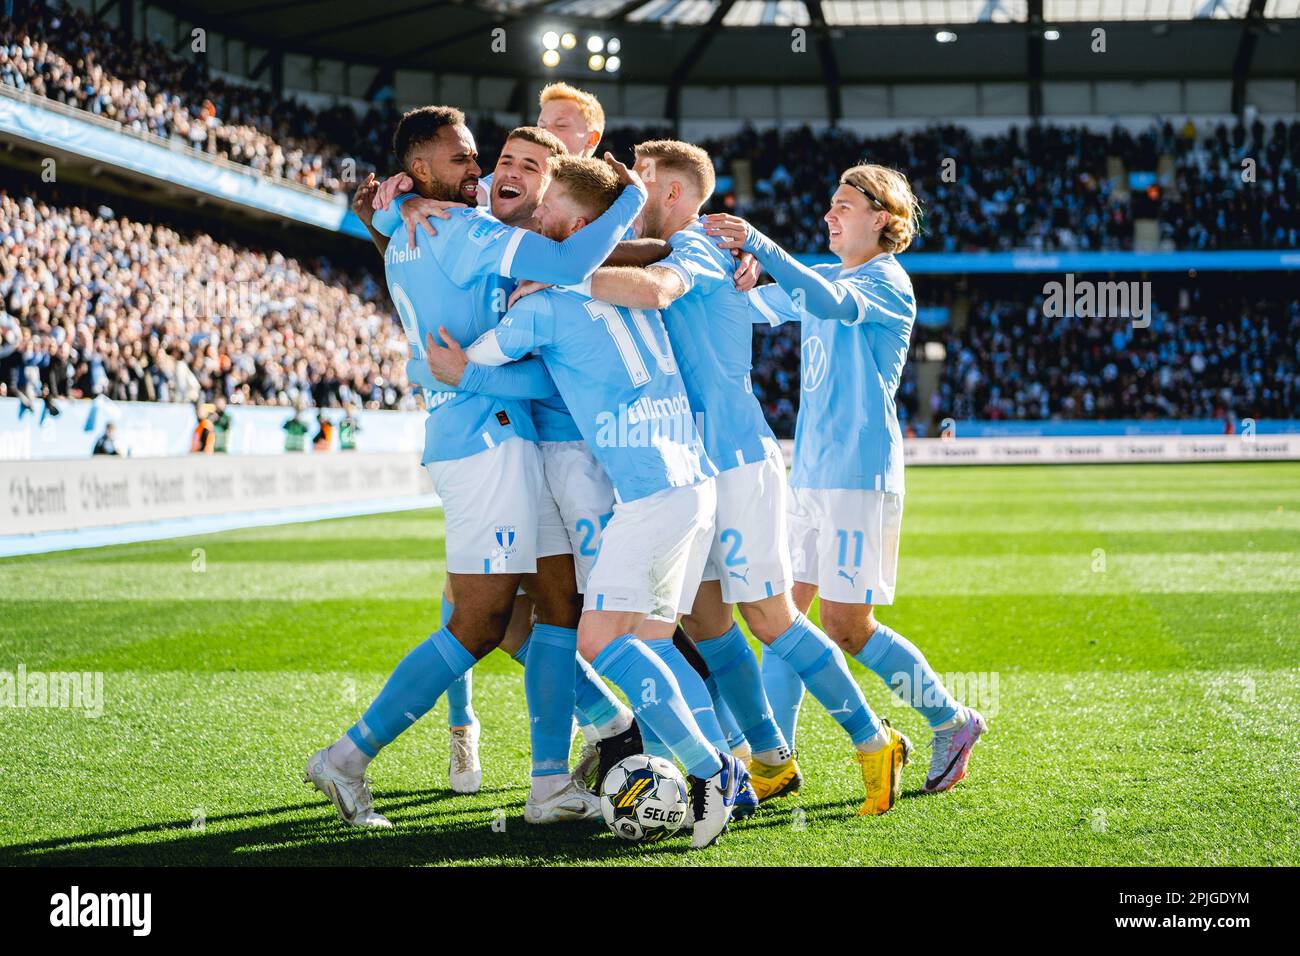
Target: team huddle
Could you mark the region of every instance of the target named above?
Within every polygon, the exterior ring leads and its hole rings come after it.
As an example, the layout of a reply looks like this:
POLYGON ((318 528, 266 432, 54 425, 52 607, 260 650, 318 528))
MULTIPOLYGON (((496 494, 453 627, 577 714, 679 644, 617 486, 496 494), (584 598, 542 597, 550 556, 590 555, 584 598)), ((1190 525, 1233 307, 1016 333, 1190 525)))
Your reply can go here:
POLYGON ((803 786, 794 733, 805 688, 847 733, 865 787, 860 814, 882 814, 894 806, 913 745, 871 709, 847 667, 846 652, 880 676, 924 716, 935 736, 925 791, 945 791, 962 779, 985 718, 954 700, 917 647, 874 618, 873 606, 893 603, 903 496, 903 446, 894 404, 916 312, 910 279, 897 260, 917 228, 917 206, 905 176, 877 165, 845 170, 825 216, 835 264, 806 267, 740 217, 700 214, 716 188, 713 162, 700 147, 670 139, 641 143, 632 166, 594 158, 605 124, 596 97, 561 83, 543 89, 538 123, 511 131, 492 174, 483 177, 463 114, 447 106, 407 112, 393 137, 402 175, 363 184, 353 204, 384 258, 387 284, 413 353, 407 374, 425 390, 429 410, 423 459, 443 504, 448 573, 440 629, 403 658, 373 703, 337 742, 313 755, 305 773, 350 825, 390 826, 374 807, 364 771, 380 751, 447 695, 453 789, 473 793, 481 781, 471 675, 474 663, 499 646, 523 664, 533 765, 525 819, 532 824, 599 818, 600 783, 625 758, 644 753, 679 762, 690 785, 685 825, 695 848, 709 846, 736 819, 803 786), (791 474, 749 383, 754 324, 800 322, 804 365, 791 474), (588 744, 572 770, 569 761, 575 722, 588 744), (736 610, 763 648, 760 662, 735 619, 736 610), (805 615, 820 593, 822 630, 805 615))

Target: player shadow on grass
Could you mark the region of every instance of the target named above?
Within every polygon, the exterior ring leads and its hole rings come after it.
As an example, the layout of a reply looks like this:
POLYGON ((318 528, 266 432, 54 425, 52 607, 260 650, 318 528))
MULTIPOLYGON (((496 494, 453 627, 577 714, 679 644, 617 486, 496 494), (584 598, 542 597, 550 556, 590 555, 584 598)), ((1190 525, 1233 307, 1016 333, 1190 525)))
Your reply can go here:
POLYGON ((326 802, 312 799, 261 810, 209 816, 199 830, 185 819, 29 842, 0 847, 0 866, 380 866, 503 861, 541 865, 625 856, 630 863, 647 853, 686 853, 690 842, 685 833, 661 844, 639 847, 618 840, 598 821, 537 827, 523 822, 522 788, 483 789, 477 796, 501 794, 503 806, 494 808, 455 803, 460 796, 449 790, 391 791, 377 793, 379 807, 395 822, 392 830, 364 830, 343 825, 326 802), (152 841, 121 843, 124 838, 154 835, 152 841))
MULTIPOLYGON (((684 857, 689 851, 689 834, 682 832, 659 844, 636 845, 617 840, 599 821, 534 827, 522 821, 521 788, 497 788, 479 793, 509 795, 502 808, 456 806, 456 794, 448 790, 392 791, 379 794, 383 810, 394 819, 394 830, 367 831, 343 826, 327 805, 312 799, 273 808, 207 817, 204 828, 195 831, 187 819, 0 847, 0 866, 382 866, 477 862, 546 865, 603 861, 633 864, 648 862, 651 856, 684 857), (154 842, 121 844, 121 840, 144 835, 156 835, 154 842)), ((794 828, 795 808, 801 809, 809 825, 851 819, 853 808, 838 800, 767 805, 754 816, 734 823, 724 842, 754 831, 794 828)), ((902 797, 925 795, 917 789, 902 797)))
MULTIPOLYGON (((532 827, 522 819, 523 787, 486 788, 469 798, 445 789, 378 791, 378 807, 395 822, 392 830, 364 830, 343 825, 326 802, 308 797, 299 803, 207 817, 199 830, 187 819, 40 840, 0 847, 0 866, 379 866, 482 862, 546 865, 603 861, 635 864, 662 855, 676 856, 689 853, 689 833, 681 832, 659 844, 635 845, 617 839, 598 821, 532 827), (500 796, 500 807, 483 806, 484 797, 500 796), (132 841, 137 837, 152 837, 148 842, 132 841)), ((751 817, 734 823, 724 841, 741 836, 746 831, 796 830, 853 818, 854 807, 840 800, 813 801, 795 798, 767 804, 751 817)), ((930 796, 918 788, 900 793, 900 799, 930 796)))

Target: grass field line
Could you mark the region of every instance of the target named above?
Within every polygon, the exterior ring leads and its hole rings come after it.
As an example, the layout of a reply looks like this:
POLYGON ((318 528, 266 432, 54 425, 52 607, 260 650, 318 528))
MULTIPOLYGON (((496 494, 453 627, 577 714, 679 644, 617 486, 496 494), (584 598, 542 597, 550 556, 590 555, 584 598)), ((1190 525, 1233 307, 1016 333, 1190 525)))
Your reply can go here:
MULTIPOLYGON (((1090 551, 1074 554, 917 557, 905 557, 902 567, 908 596, 937 597, 956 595, 1191 593, 1218 591, 1262 593, 1291 591, 1300 586, 1300 571, 1288 552, 1113 553, 1100 546, 1105 558, 1090 551)), ((90 574, 85 565, 6 569, 0 584, 0 600, 44 601, 89 600, 228 600, 309 602, 327 580, 330 597, 417 599, 424 596, 434 601, 440 590, 442 562, 433 560, 301 561, 278 566, 273 573, 250 573, 249 566, 238 561, 222 565, 219 550, 212 550, 203 573, 196 573, 188 560, 167 564, 101 564, 90 574)))

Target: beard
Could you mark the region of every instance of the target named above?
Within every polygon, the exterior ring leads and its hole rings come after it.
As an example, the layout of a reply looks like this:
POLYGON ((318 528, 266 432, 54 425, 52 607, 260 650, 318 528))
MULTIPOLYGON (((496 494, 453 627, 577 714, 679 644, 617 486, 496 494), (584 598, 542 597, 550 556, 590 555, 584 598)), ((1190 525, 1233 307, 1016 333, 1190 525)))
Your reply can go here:
POLYGON ((661 210, 648 204, 643 209, 638 236, 642 238, 660 238, 664 219, 661 210))
POLYGON ((435 177, 430 180, 428 198, 451 202, 466 202, 463 189, 466 184, 473 182, 478 178, 466 176, 454 184, 435 177))

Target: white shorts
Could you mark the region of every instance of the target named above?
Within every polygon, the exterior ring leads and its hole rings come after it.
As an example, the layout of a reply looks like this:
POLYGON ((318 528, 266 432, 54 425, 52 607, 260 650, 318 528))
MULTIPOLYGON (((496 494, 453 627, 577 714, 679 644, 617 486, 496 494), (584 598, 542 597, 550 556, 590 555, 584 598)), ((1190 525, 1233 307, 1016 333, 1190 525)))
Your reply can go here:
POLYGON ((463 459, 430 462, 426 465, 445 511, 445 535, 448 572, 463 574, 535 573, 538 550, 539 504, 545 487, 540 454, 535 443, 513 437, 493 447, 463 459))
POLYGON ((718 504, 715 533, 703 579, 720 581, 723 599, 728 603, 753 602, 789 591, 793 580, 787 526, 788 495, 786 470, 778 448, 774 446, 774 456, 725 471, 716 476, 718 504))
POLYGON ((543 472, 543 478, 538 506, 538 541, 537 554, 538 558, 572 554, 573 550, 568 532, 559 507, 545 477, 545 466, 546 456, 539 442, 538 446, 543 472))
POLYGON ((543 544, 538 556, 572 552, 579 594, 584 593, 587 580, 596 557, 604 527, 611 520, 614 507, 614 489, 607 475, 583 440, 572 441, 539 443, 546 482, 546 497, 550 499, 549 507, 554 509, 555 516, 564 534, 565 546, 563 550, 545 551, 550 536, 545 523, 541 532, 543 544))
POLYGON ((670 622, 675 621, 684 600, 692 600, 700 581, 713 537, 716 491, 713 479, 695 485, 671 488, 631 502, 617 502, 602 535, 598 552, 587 582, 584 610, 644 612, 649 619, 670 622))
POLYGON ((902 496, 873 490, 847 489, 819 489, 794 487, 790 489, 790 552, 795 581, 816 585, 823 599, 849 604, 890 605, 894 600, 903 500, 902 496))

